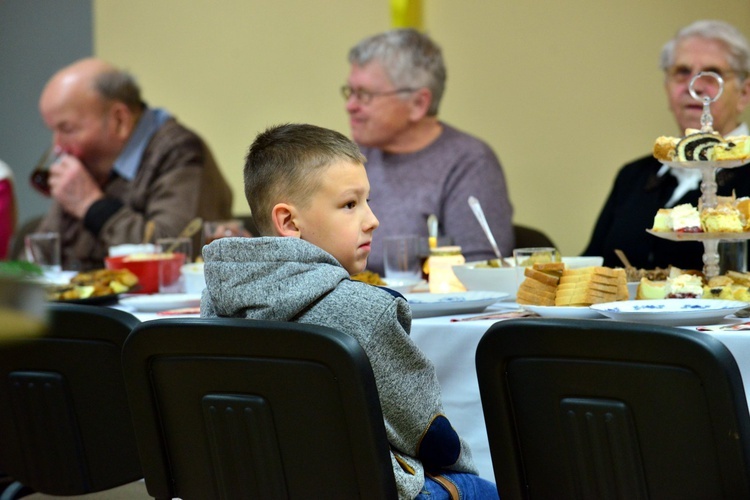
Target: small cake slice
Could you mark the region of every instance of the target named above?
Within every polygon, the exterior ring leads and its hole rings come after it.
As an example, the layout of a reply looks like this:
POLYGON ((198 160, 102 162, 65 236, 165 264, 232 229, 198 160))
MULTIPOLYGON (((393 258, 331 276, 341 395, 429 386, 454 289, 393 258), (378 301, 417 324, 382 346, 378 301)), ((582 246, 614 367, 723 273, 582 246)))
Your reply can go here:
POLYGON ((654 143, 653 156, 657 159, 663 161, 675 161, 675 156, 676 146, 679 141, 679 138, 665 136, 657 137, 655 144, 654 143))
POLYGON ((672 225, 674 232, 696 233, 703 232, 701 221, 700 214, 697 208, 689 204, 682 204, 674 207, 671 212, 672 225))
POLYGON ((653 231, 664 232, 669 232, 673 231, 672 214, 672 209, 667 208, 663 208, 658 210, 654 218, 654 221, 652 229, 653 231))
POLYGON ((714 152, 715 160, 719 161, 730 160, 750 160, 750 136, 731 136, 726 138, 726 143, 715 146, 714 152))
POLYGON ((746 197, 743 197, 736 200, 735 207, 740 213, 743 223, 743 231, 750 231, 750 198, 746 197))
POLYGON ((704 290, 702 277, 690 274, 683 274, 673 278, 668 278, 665 288, 665 298, 702 298, 704 290))
POLYGON ((643 276, 638 286, 636 294, 636 300, 658 300, 666 298, 666 281, 653 281, 643 276))
POLYGON ((701 225, 704 232, 730 232, 734 233, 743 231, 744 225, 741 219, 740 210, 729 204, 721 204, 713 208, 704 208, 700 214, 701 225))
POLYGON ((676 158, 680 161, 706 161, 714 159, 714 149, 717 144, 724 144, 725 140, 719 135, 714 133, 697 132, 687 135, 678 142, 676 146, 676 158))

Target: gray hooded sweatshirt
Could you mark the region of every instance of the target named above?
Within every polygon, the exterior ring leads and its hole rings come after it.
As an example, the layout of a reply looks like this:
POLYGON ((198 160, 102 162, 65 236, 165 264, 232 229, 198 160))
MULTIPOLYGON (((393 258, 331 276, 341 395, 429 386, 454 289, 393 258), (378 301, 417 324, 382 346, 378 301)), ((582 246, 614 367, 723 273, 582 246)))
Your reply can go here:
POLYGON ((309 243, 295 238, 261 237, 257 238, 221 238, 204 247, 206 287, 201 300, 201 317, 233 317, 306 323, 331 327, 353 336, 368 355, 375 377, 391 451, 391 459, 400 498, 413 499, 419 494, 424 482, 424 473, 448 470, 477 473, 467 446, 459 437, 443 413, 440 389, 432 364, 410 339, 411 310, 402 296, 374 286, 350 280, 347 272, 332 255, 309 243))

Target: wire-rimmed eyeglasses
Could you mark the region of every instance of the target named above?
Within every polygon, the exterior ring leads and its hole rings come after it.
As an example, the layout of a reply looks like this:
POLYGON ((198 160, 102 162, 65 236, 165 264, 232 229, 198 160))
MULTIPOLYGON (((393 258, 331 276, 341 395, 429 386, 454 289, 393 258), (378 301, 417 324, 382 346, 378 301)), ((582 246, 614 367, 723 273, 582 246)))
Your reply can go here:
MULTIPOLYGON (((740 77, 740 79, 744 79, 745 75, 741 72, 730 69, 725 69, 713 67, 705 69, 694 70, 689 67, 681 65, 676 65, 667 69, 666 72, 667 78, 672 82, 680 84, 687 83, 700 72, 712 72, 717 74, 725 81, 735 75, 740 77)), ((705 80, 710 84, 715 85, 716 81, 712 79, 705 80)))
POLYGON ((365 90, 360 88, 355 89, 348 85, 343 85, 340 90, 343 97, 347 100, 354 96, 359 103, 366 104, 370 103, 374 97, 393 95, 400 94, 398 93, 413 92, 419 89, 413 88, 402 88, 389 91, 378 92, 365 90))

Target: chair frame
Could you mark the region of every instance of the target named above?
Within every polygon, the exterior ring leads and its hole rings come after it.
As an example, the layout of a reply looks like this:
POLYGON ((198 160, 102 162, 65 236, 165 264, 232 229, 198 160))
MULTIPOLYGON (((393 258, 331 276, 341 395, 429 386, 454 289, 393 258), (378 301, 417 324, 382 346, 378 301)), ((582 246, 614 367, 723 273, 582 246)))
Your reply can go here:
MULTIPOLYGON (((540 318, 499 322, 490 327, 477 347, 476 362, 478 379, 496 479, 501 499, 545 498, 550 491, 555 491, 554 498, 579 498, 591 493, 593 498, 657 498, 670 495, 667 484, 650 482, 654 451, 638 435, 656 425, 678 435, 663 438, 663 446, 656 454, 681 449, 715 449, 715 462, 710 466, 717 471, 706 483, 707 470, 693 471, 674 465, 683 476, 705 482, 701 487, 722 489, 724 498, 750 498, 750 416, 740 372, 732 355, 721 342, 707 334, 668 327, 600 320, 575 320, 540 318), (604 372, 586 371, 588 367, 605 366, 612 373, 635 365, 640 369, 670 370, 681 377, 695 379, 700 383, 691 401, 698 401, 693 411, 670 421, 661 414, 654 416, 637 406, 635 392, 655 395, 662 385, 655 377, 641 387, 613 387, 608 376, 590 377, 604 372), (563 419, 577 412, 564 404, 577 405, 581 400, 602 402, 607 419, 622 413, 625 417, 618 442, 624 446, 610 468, 595 460, 593 469, 583 467, 594 452, 570 437, 571 424, 563 419), (682 433, 685 417, 710 422, 711 431, 697 440, 682 433), (533 435, 534 429, 546 448, 542 454, 533 435), (649 457, 648 468, 639 462, 645 454, 649 457), (629 469, 622 465, 628 457, 632 458, 629 469), (549 474, 551 463, 559 470, 549 474), (575 369, 584 374, 575 379, 575 369), (553 364, 556 371, 544 369, 553 364)), ((599 410, 588 406, 584 418, 595 418, 599 410)), ((654 396, 652 408, 662 408, 662 400, 654 396)), ((662 456, 661 462, 670 467, 669 456, 662 456)), ((620 385, 633 385, 630 378, 620 385)), ((684 463, 682 456, 672 464, 684 463)))
POLYGON ((77 495, 106 490, 138 480, 142 477, 120 362, 121 348, 129 333, 140 321, 125 311, 90 305, 52 303, 47 306, 49 328, 44 336, 4 342, 0 348, 0 468, 19 483, 38 492, 55 495, 77 495))
MULTIPOLYGON (((147 490, 154 498, 249 498, 253 493, 264 498, 315 498, 328 484, 327 497, 344 476, 355 476, 361 498, 393 498, 397 495, 382 413, 373 374, 367 356, 354 338, 329 328, 296 323, 224 318, 200 319, 169 318, 144 323, 134 329, 123 348, 123 365, 147 490), (342 470, 331 471, 326 468, 332 452, 326 449, 305 450, 290 454, 285 435, 283 409, 289 403, 272 394, 273 390, 256 379, 264 376, 269 361, 280 365, 272 369, 278 376, 276 385, 284 388, 297 364, 315 365, 332 377, 334 398, 342 402, 344 425, 333 430, 350 443, 349 474, 342 470), (244 415, 250 412, 258 418, 242 419, 243 432, 216 418, 208 418, 206 403, 213 411, 218 408, 244 415), (307 470, 300 471, 299 460, 289 460, 289 454, 302 455, 305 460, 308 452, 317 455, 305 465, 318 468, 317 481, 310 481, 307 470), (215 439, 202 438, 202 434, 220 437, 215 439)), ((315 409, 300 412, 299 428, 304 429, 315 409)), ((305 378, 293 380, 293 384, 310 395, 305 378)), ((328 432, 323 422, 331 419, 325 414, 317 423, 321 434, 328 432)))

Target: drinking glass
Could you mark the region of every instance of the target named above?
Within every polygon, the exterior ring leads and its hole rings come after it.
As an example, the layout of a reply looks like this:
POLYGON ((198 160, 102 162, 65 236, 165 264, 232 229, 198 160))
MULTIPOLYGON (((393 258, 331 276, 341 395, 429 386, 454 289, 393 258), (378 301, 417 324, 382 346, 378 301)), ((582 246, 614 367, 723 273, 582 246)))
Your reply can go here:
POLYGON ((384 240, 384 262, 385 278, 389 280, 411 280, 420 279, 422 275, 419 247, 419 238, 415 235, 407 235, 405 236, 398 236, 386 237, 384 240))
POLYGON ((537 263, 559 262, 560 258, 559 254, 554 247, 529 247, 527 248, 518 248, 513 250, 514 261, 516 269, 516 275, 517 285, 520 286, 524 279, 524 271, 526 267, 530 267, 537 263))
POLYGON ((56 232, 43 232, 41 233, 33 233, 26 235, 24 240, 26 257, 28 261, 37 265, 47 274, 51 274, 60 273, 62 269, 61 264, 61 252, 60 235, 56 232))
POLYGON ((747 272, 748 242, 745 240, 741 241, 722 241, 718 243, 719 265, 719 274, 725 274, 730 270, 744 273, 747 272))
POLYGON ((159 266, 159 293, 185 293, 185 288, 184 277, 182 276, 181 267, 188 262, 188 258, 192 255, 192 239, 187 237, 178 237, 174 238, 163 238, 157 239, 156 247, 159 254, 167 253, 164 255, 160 255, 159 266))
POLYGON ((56 147, 52 146, 45 151, 32 172, 30 176, 30 183, 36 190, 45 196, 50 197, 49 176, 49 167, 58 160, 60 156, 59 150, 56 147))

